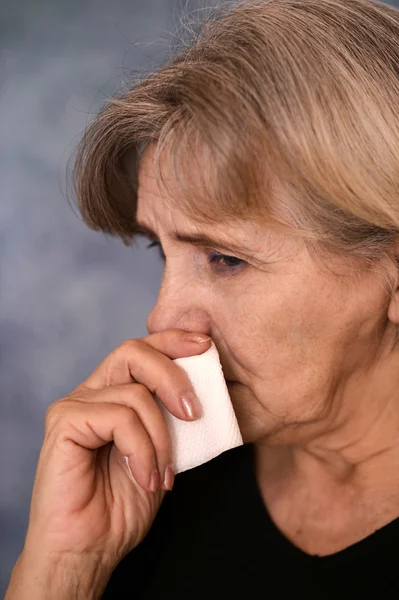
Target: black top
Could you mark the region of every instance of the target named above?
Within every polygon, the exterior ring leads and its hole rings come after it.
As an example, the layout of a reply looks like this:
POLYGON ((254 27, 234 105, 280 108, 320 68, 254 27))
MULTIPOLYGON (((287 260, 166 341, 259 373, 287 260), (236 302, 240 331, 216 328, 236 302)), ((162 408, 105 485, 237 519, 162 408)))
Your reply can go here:
POLYGON ((367 538, 337 553, 324 557, 312 556, 300 550, 281 534, 270 518, 260 495, 255 476, 252 444, 247 444, 224 453, 212 461, 177 476, 173 490, 167 494, 150 531, 142 543, 122 560, 113 573, 103 596, 103 600, 148 600, 170 598, 174 600, 250 598, 291 599, 359 599, 357 598, 399 599, 399 517, 367 538))

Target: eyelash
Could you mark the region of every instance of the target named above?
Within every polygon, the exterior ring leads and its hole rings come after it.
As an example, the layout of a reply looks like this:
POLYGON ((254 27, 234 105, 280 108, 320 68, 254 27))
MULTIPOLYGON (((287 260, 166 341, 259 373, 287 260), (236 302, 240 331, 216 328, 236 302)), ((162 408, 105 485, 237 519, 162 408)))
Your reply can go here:
MULTIPOLYGON (((211 265, 215 265, 215 270, 220 271, 236 271, 239 269, 241 270, 244 265, 248 263, 240 259, 233 256, 225 255, 219 253, 211 250, 208 254, 208 260, 211 265), (224 265, 218 267, 218 261, 226 261, 224 265), (227 264, 230 260, 234 264, 227 264)), ((158 241, 153 241, 146 247, 149 248, 158 247, 160 255, 162 260, 165 262, 166 258, 161 245, 158 241)))

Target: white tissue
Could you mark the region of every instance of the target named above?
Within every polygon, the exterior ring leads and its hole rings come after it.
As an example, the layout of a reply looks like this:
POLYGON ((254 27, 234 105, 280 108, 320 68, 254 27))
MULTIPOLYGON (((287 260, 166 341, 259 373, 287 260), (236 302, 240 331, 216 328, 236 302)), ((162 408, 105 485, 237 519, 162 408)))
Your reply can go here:
POLYGON ((216 347, 212 341, 210 348, 204 354, 175 359, 174 362, 186 372, 191 382, 202 407, 202 417, 195 421, 183 421, 175 417, 157 400, 164 414, 171 433, 174 468, 176 474, 198 466, 216 457, 225 451, 243 444, 242 438, 230 398, 216 347))

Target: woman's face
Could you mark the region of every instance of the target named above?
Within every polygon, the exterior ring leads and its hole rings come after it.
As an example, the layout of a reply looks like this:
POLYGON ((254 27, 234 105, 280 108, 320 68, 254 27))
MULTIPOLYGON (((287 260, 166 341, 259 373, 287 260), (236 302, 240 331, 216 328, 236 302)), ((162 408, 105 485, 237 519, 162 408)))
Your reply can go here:
POLYGON ((227 384, 245 442, 262 440, 267 435, 269 441, 293 441, 313 436, 331 426, 349 410, 357 393, 361 395, 361 382, 376 362, 388 335, 392 335, 387 317, 388 295, 374 273, 356 281, 346 278, 344 282, 324 272, 314 263, 303 245, 292 238, 268 231, 251 222, 243 222, 238 226, 224 222, 205 227, 179 212, 178 204, 172 209, 166 205, 156 183, 152 166, 152 155, 148 149, 141 160, 137 220, 153 230, 159 240, 166 258, 162 283, 157 301, 148 318, 147 326, 150 333, 171 328, 178 328, 210 335, 218 348, 226 380, 235 382, 227 384), (198 245, 174 238, 174 233, 189 235, 204 235, 221 240, 224 244, 198 245))

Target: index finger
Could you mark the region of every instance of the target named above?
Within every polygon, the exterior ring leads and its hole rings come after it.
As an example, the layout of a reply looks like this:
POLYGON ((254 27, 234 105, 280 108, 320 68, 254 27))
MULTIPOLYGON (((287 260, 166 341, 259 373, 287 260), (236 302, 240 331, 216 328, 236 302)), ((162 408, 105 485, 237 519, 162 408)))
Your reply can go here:
POLYGON ((195 334, 176 329, 156 333, 142 338, 127 340, 110 353, 87 379, 73 391, 78 392, 80 388, 100 389, 112 385, 137 382, 145 385, 152 393, 156 394, 169 411, 177 417, 187 419, 187 413, 181 399, 186 397, 188 392, 193 392, 192 385, 185 371, 173 363, 173 359, 187 356, 198 355, 209 349, 211 342, 210 338, 200 341, 193 341, 193 336, 198 338, 198 334, 195 334))

